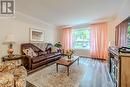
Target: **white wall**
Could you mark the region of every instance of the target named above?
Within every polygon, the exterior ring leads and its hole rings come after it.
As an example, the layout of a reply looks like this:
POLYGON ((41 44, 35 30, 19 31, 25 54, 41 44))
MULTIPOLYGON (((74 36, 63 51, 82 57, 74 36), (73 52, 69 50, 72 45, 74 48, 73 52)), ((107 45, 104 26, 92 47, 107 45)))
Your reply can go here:
POLYGON ((16 54, 18 53, 19 55, 20 51, 20 45, 21 43, 25 43, 29 42, 29 28, 34 28, 38 29, 43 30, 45 31, 45 35, 44 39, 45 38, 44 42, 49 42, 53 43, 57 42, 57 30, 55 29, 56 27, 54 25, 42 22, 41 21, 31 17, 24 15, 18 14, 17 13, 15 18, 1 18, 0 21, 0 58, 5 55, 7 55, 7 50, 8 46, 4 44, 3 43, 6 36, 6 35, 10 34, 14 34, 15 35, 16 43, 15 45, 14 43, 14 50, 16 54))
POLYGON ((125 1, 122 6, 121 9, 118 14, 114 22, 114 26, 118 25, 120 23, 128 17, 130 16, 130 7, 129 3, 130 5, 130 0, 125 0, 125 1))

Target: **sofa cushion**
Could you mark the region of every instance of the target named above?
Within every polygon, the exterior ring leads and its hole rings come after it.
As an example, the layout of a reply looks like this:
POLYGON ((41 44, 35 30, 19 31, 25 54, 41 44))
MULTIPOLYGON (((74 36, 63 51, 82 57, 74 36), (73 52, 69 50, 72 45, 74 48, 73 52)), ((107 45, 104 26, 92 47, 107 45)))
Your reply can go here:
POLYGON ((45 52, 38 52, 38 56, 44 55, 48 53, 44 51, 45 52))
POLYGON ((55 55, 61 55, 63 53, 59 52, 55 52, 55 55))
POLYGON ((40 66, 47 64, 51 62, 53 62, 61 57, 56 58, 58 57, 52 57, 54 58, 49 58, 43 61, 38 61, 40 62, 34 63, 32 65, 32 69, 34 69, 40 66))
POLYGON ((41 55, 36 57, 33 57, 32 59, 32 63, 35 63, 46 60, 46 59, 51 58, 56 56, 61 55, 61 53, 53 52, 55 53, 41 55))
POLYGON ((32 59, 32 63, 36 63, 40 61, 46 60, 47 59, 46 55, 39 55, 41 56, 33 57, 32 59))
POLYGON ((14 87, 14 78, 13 74, 7 72, 1 73, 0 71, 0 87, 14 87))
POLYGON ((25 68, 23 67, 25 66, 19 66, 21 67, 17 67, 14 72, 15 79, 20 78, 26 78, 27 77, 27 73, 25 68))
POLYGON ((56 56, 61 55, 61 53, 59 52, 53 52, 52 54, 56 56))
POLYGON ((51 58, 55 56, 55 55, 51 53, 52 54, 46 54, 47 59, 48 58, 51 58))
POLYGON ((32 65, 32 69, 34 69, 40 66, 44 65, 48 63, 47 60, 43 60, 45 61, 41 61, 36 63, 32 63, 31 67, 32 65))
POLYGON ((57 52, 52 52, 54 53, 46 54, 47 59, 48 58, 51 58, 62 54, 57 52))

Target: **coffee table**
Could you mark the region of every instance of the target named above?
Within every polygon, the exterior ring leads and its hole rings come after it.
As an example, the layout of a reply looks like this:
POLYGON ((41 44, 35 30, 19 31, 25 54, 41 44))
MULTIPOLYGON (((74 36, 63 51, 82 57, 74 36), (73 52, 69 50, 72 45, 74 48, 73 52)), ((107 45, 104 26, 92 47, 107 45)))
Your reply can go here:
POLYGON ((56 61, 56 70, 58 74, 58 65, 62 65, 67 67, 67 74, 69 77, 69 68, 73 63, 77 61, 77 62, 79 66, 79 56, 74 56, 70 59, 72 60, 68 60, 68 59, 64 57, 56 61))

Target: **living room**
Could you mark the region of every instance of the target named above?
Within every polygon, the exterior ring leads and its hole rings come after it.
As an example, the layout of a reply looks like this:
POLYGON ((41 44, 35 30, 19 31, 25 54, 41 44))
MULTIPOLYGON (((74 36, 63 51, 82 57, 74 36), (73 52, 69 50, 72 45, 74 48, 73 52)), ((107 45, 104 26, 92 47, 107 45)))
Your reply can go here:
MULTIPOLYGON (((123 22, 128 19, 129 21, 130 11, 129 12, 130 6, 129 7, 130 0, 103 0, 99 1, 93 0, 82 0, 84 1, 79 0, 73 1, 75 0, 67 1, 62 0, 60 1, 55 0, 53 1, 49 0, 1 0, 0 29, 1 29, 0 36, 0 76, 4 76, 0 78, 0 87, 129 87, 130 85, 130 76, 129 72, 122 76, 127 76, 122 78, 127 82, 122 82, 120 79, 117 83, 113 82, 113 77, 109 71, 110 68, 106 69, 109 66, 110 56, 114 54, 108 55, 110 51, 109 46, 119 46, 119 42, 124 44, 119 47, 129 46, 123 43, 124 40, 116 40, 120 38, 124 38, 120 32, 124 31, 117 32, 121 34, 121 35, 116 34, 116 28, 123 22), (6 57, 12 56, 12 54, 18 56, 21 61, 23 61, 20 58, 22 57, 24 62, 21 68, 15 71, 23 69, 25 76, 24 80, 19 79, 19 82, 13 81, 15 77, 6 78, 9 76, 13 76, 8 71, 8 75, 4 75, 7 70, 2 68, 3 61, 8 62, 11 61, 6 61, 6 57), (35 59, 27 56, 29 55, 24 55, 27 53, 25 49, 27 47, 31 47, 34 51, 34 55, 37 50, 41 52, 42 58, 35 59), (58 60, 62 59, 65 55, 66 59, 68 57, 68 61, 70 62, 69 58, 74 56, 76 60, 72 64, 71 66, 62 64, 58 60), (47 54, 51 52, 47 48, 47 47, 53 51, 60 51, 61 54, 57 53, 58 54, 53 54, 53 59, 51 54, 51 60, 44 60, 48 63, 46 64, 43 60, 44 57, 49 57, 50 55, 44 55, 43 50, 46 50, 47 54), (8 8, 6 5, 6 14, 3 6, 2 8, 2 3, 7 5, 11 1, 12 5, 11 3, 12 8, 8 8), (10 79, 9 84, 3 83, 6 79, 10 79), (8 9, 13 9, 12 13, 8 13, 8 9), (78 42, 77 36, 83 40, 78 42), (103 76, 99 75, 101 72, 98 70, 102 70, 103 76), (55 44, 62 45, 58 48, 55 44), (72 56, 66 56, 72 52, 72 56), (98 48, 98 52, 94 51, 98 48), (121 86, 121 84, 125 84, 125 86, 121 86), (100 80, 105 80, 104 83, 100 80), (44 44, 48 42, 50 44, 44 44), (106 79, 107 75, 109 79, 106 79), (40 46, 44 46, 43 48, 40 46), (84 37, 85 39, 81 38, 84 37)), ((8 60, 14 61, 13 57, 8 60)), ((36 55, 40 55, 37 52, 36 55)), ((125 67, 129 67, 127 64, 125 67)))

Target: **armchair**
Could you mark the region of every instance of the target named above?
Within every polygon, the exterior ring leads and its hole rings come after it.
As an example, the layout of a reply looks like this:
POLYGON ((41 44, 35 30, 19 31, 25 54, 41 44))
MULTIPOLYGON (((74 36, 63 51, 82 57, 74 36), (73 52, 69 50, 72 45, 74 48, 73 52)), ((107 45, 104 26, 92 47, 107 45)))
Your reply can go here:
POLYGON ((17 67, 16 62, 10 61, 5 61, 7 62, 2 62, 0 65, 0 87, 26 87, 26 80, 27 74, 26 69, 22 66, 18 66, 17 67))

